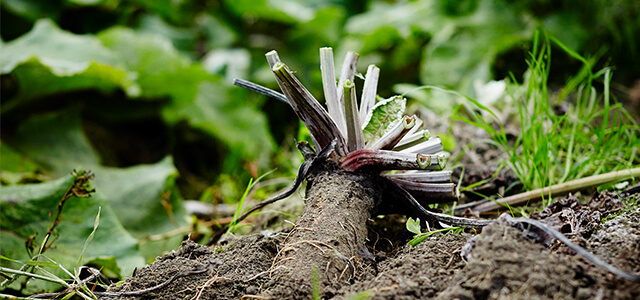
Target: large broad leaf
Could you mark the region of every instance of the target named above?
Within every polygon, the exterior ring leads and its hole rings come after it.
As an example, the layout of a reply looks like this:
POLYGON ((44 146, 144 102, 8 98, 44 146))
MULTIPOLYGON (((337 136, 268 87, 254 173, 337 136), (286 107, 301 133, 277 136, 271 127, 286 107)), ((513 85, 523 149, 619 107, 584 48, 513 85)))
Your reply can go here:
POLYGON ((171 158, 166 158, 154 165, 143 165, 127 168, 109 168, 103 167, 94 170, 96 190, 107 197, 122 224, 134 237, 138 238, 141 244, 141 251, 146 259, 152 259, 166 251, 177 248, 187 232, 187 222, 185 218, 187 214, 182 204, 179 192, 175 185, 175 179, 177 172, 171 158), (161 235, 185 226, 185 231, 166 236, 161 235))
MULTIPOLYGON (((72 195, 65 201, 60 218, 60 222, 50 240, 52 247, 44 252, 45 255, 72 272, 76 268, 91 261, 95 263, 103 262, 108 271, 118 275, 130 275, 134 268, 142 266, 145 262, 138 249, 138 242, 122 227, 108 201, 99 192, 86 197, 79 198, 72 195), (82 252, 86 241, 92 232, 100 208, 100 223, 84 253, 82 252), (113 258, 117 260, 117 265, 113 265, 113 258)), ((32 259, 26 250, 31 235, 36 237, 30 241, 35 242, 34 255, 38 252, 38 248, 57 213, 59 203, 71 190, 88 195, 86 187, 81 186, 80 176, 69 175, 48 183, 0 187, 0 252, 3 256, 24 262, 32 259)), ((30 280, 23 292, 30 293, 51 290, 60 286, 38 280, 30 280)), ((61 269, 53 267, 45 267, 61 278, 68 278, 61 269)), ((20 268, 19 264, 12 263, 2 260, 1 265, 13 268, 20 268)), ((18 290, 23 280, 18 280, 9 287, 18 290)), ((41 257, 40 261, 47 261, 41 257)))
POLYGON ((264 19, 290 23, 301 22, 305 22, 311 20, 314 16, 314 11, 309 2, 305 1, 306 3, 298 1, 286 0, 229 0, 224 2, 232 11, 241 16, 248 16, 257 17, 264 19))
POLYGON ((16 183, 34 174, 38 170, 39 166, 30 159, 16 151, 7 145, 0 142, 0 184, 5 185, 16 183))
POLYGON ((193 28, 183 28, 174 26, 168 23, 160 17, 156 15, 147 14, 140 17, 138 32, 157 35, 165 37, 171 41, 175 48, 180 50, 184 55, 196 57, 197 53, 195 50, 198 32, 193 28))
POLYGON ((89 143, 83 132, 78 110, 70 109, 31 117, 23 122, 19 127, 13 139, 9 141, 9 145, 25 156, 36 162, 47 169, 55 178, 68 174, 75 169, 92 169, 99 165, 99 157, 89 143))
POLYGON ((273 144, 264 115, 248 104, 240 104, 234 101, 247 98, 246 91, 236 88, 231 89, 221 84, 208 82, 203 82, 200 87, 195 101, 191 104, 173 107, 169 106, 163 112, 165 119, 172 120, 186 119, 191 126, 204 130, 219 138, 236 151, 236 156, 246 154, 253 158, 265 158, 273 149, 273 144))
POLYGON ((136 2, 145 8, 146 10, 170 19, 179 22, 192 21, 188 19, 192 17, 191 13, 186 10, 194 4, 190 1, 161 0, 133 0, 133 2, 136 2))
POLYGON ((209 52, 202 60, 202 65, 207 72, 211 74, 217 74, 225 77, 227 82, 232 83, 235 78, 248 78, 248 73, 251 61, 250 53, 245 49, 217 49, 209 52))
POLYGON ((367 117, 367 119, 363 128, 363 133, 365 141, 374 141, 378 139, 397 122, 403 117, 406 106, 406 99, 399 96, 396 96, 377 102, 367 117))
POLYGON ((0 142, 0 164, 2 172, 6 171, 18 173, 33 173, 38 169, 38 165, 28 158, 20 154, 10 147, 0 142))
MULTIPOLYGON (((108 91, 118 88, 125 90, 130 96, 136 96, 140 91, 129 73, 124 70, 124 66, 112 52, 101 44, 99 40, 89 35, 77 35, 61 30, 50 20, 45 19, 37 22, 32 30, 24 36, 3 45, 3 50, 0 54, 0 70, 2 74, 12 73, 17 79, 19 88, 18 93, 10 105, 15 105, 17 99, 29 99, 58 92, 90 88, 108 91)), ((3 106, 3 112, 8 109, 3 106)))
MULTIPOLYGON (((421 46, 422 42, 417 43, 411 42, 419 36, 427 36, 433 32, 441 30, 441 26, 445 18, 438 13, 433 1, 404 1, 389 3, 380 1, 372 3, 370 9, 363 13, 349 18, 345 26, 345 30, 350 33, 350 37, 358 39, 361 45, 359 50, 351 49, 353 51, 358 51, 362 54, 383 50, 388 62, 391 58, 392 64, 382 69, 389 73, 388 67, 397 68, 397 56, 405 60, 410 60, 416 55, 407 55, 407 53, 416 52, 421 46), (407 48, 416 48, 408 51, 407 48)), ((398 70, 398 72, 406 72, 406 70, 398 70)))
POLYGON ((60 1, 53 0, 49 1, 31 0, 3 0, 2 3, 3 9, 30 20, 36 20, 40 18, 56 18, 62 9, 60 1))
POLYGON ((497 54, 510 48, 519 42, 528 39, 534 31, 534 23, 521 15, 521 11, 504 3, 496 3, 492 1, 483 0, 466 16, 447 19, 440 24, 441 28, 426 48, 421 69, 421 82, 431 85, 445 85, 469 88, 471 83, 477 79, 487 83, 491 78, 490 66, 497 54))
POLYGON ((194 63, 187 57, 178 52, 167 38, 153 34, 142 34, 126 28, 114 27, 97 35, 103 44, 114 52, 117 58, 125 64, 127 69, 137 74, 137 82, 140 86, 142 91, 142 97, 149 98, 155 98, 170 97, 173 101, 190 103, 194 100, 200 83, 205 80, 219 80, 216 76, 208 75, 200 65, 194 63))
MULTIPOLYGON (((397 33, 401 38, 408 38, 414 26, 422 28, 429 27, 434 22, 433 18, 437 18, 432 2, 428 1, 403 2, 391 3, 384 2, 376 2, 372 3, 371 8, 364 13, 351 17, 346 24, 345 29, 348 33, 358 35, 375 37, 375 32, 380 32, 381 29, 386 28, 391 29, 397 33)), ((384 43, 383 40, 378 42, 384 43)))
POLYGON ((219 18, 207 13, 202 13, 197 16, 197 22, 200 24, 202 32, 207 44, 207 49, 222 48, 232 47, 230 46, 238 40, 238 33, 230 26, 224 22, 222 18, 219 18))
MULTIPOLYGON (((87 140, 82 129, 78 110, 71 109, 32 117, 19 127, 15 136, 10 145, 18 152, 41 165, 55 177, 63 176, 75 169, 91 170, 96 176, 96 189, 108 199, 122 224, 137 237, 142 239, 149 235, 164 233, 186 225, 184 218, 185 212, 181 204, 179 192, 173 185, 177 171, 169 157, 153 165, 145 165, 122 169, 101 166, 97 155, 87 140)), ((182 236, 178 235, 159 240, 159 244, 145 244, 144 253, 146 257, 154 257, 178 246, 182 236)))

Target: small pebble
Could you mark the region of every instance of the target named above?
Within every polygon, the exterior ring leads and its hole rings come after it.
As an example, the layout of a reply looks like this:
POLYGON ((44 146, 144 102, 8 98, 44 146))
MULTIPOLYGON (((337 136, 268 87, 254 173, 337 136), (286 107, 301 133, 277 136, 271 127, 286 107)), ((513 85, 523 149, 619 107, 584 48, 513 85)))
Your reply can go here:
POLYGON ((249 295, 257 295, 258 293, 258 288, 254 286, 249 286, 248 288, 247 286, 246 293, 249 295))

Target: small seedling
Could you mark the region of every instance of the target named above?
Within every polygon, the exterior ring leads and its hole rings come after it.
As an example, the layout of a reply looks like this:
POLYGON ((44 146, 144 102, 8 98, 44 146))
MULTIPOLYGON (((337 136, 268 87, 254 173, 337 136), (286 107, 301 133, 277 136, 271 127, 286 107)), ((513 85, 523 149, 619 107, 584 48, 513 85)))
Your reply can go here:
POLYGON ((407 230, 415 234, 413 239, 407 243, 410 245, 415 246, 434 234, 442 232, 454 231, 454 233, 459 233, 464 228, 460 227, 450 227, 442 229, 432 231, 428 231, 423 233, 421 230, 420 219, 413 220, 412 218, 408 218, 406 225, 407 230))

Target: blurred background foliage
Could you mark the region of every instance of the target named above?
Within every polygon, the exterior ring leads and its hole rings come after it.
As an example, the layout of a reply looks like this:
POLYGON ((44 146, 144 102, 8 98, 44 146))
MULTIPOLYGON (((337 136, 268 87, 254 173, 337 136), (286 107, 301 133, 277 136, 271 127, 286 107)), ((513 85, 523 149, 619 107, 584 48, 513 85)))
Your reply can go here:
MULTIPOLYGON (((64 181, 74 169, 91 170, 96 176, 94 182, 103 214, 111 214, 138 243, 136 255, 148 260, 177 245, 182 237, 149 239, 149 235, 160 234, 185 227, 190 222, 180 201, 187 198, 214 203, 236 203, 250 178, 278 167, 274 176, 292 176, 302 159, 293 146, 300 130, 297 118, 285 104, 232 86, 233 78, 243 78, 277 89, 263 54, 274 49, 318 99, 322 99, 318 47, 334 47, 338 68, 347 50, 360 53, 359 72, 372 62, 382 69, 378 92, 383 98, 424 85, 437 85, 477 97, 477 84, 510 77, 522 82, 534 31, 540 28, 580 54, 597 56, 597 66, 615 66, 614 92, 634 103, 640 77, 640 2, 633 0, 589 1, 585 2, 541 0, 506 1, 496 0, 343 1, 339 0, 203 0, 3 0, 0 12, 0 65, 2 77, 0 179, 5 192, 3 206, 8 202, 44 197, 35 191, 38 185, 64 181)), ((561 86, 583 66, 581 62, 559 50, 552 61, 549 86, 561 86)), ((446 95, 423 91, 412 101, 445 116, 455 106, 446 95)), ((25 232, 16 239, 25 239, 30 235, 25 232)), ((14 253, 3 246, 2 254, 14 253)), ((23 219, 25 227, 35 221, 23 219)))

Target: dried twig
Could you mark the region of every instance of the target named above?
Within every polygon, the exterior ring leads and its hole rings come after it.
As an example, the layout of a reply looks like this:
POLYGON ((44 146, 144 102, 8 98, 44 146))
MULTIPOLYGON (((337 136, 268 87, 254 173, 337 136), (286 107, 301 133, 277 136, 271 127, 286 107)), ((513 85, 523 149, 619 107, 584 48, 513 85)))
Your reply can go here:
POLYGON ((587 188, 609 183, 626 180, 640 178, 640 168, 632 168, 634 169, 621 170, 593 176, 586 177, 527 192, 507 197, 494 201, 488 200, 484 200, 463 205, 456 208, 456 214, 461 213, 468 208, 472 208, 473 211, 482 212, 486 212, 496 210, 503 206, 509 205, 513 206, 523 204, 553 195, 554 196, 560 196, 587 188))

